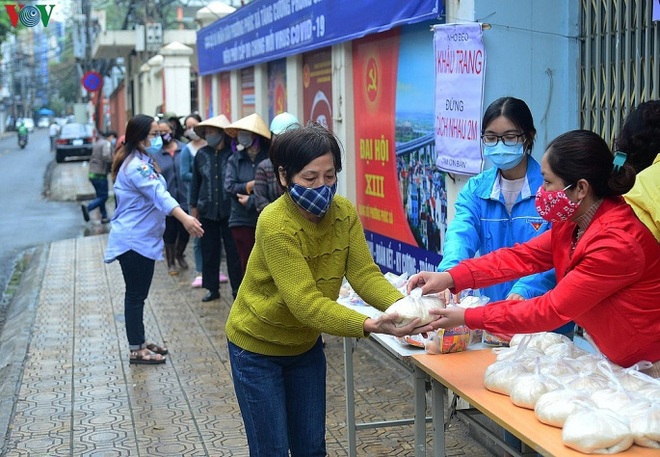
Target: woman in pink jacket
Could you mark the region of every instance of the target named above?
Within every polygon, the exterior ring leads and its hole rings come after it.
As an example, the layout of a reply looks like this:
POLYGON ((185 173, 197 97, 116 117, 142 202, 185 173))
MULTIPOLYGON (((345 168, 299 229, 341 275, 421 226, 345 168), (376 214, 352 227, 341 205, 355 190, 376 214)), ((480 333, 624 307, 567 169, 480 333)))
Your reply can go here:
POLYGON ((528 333, 551 330, 571 320, 585 329, 601 352, 613 362, 626 367, 641 361, 651 361, 655 365, 645 372, 655 377, 660 376, 660 245, 621 197, 634 185, 635 171, 626 161, 627 157, 622 153, 612 154, 605 141, 596 134, 585 130, 577 130, 563 134, 551 142, 543 157, 541 165, 544 183, 536 194, 536 206, 542 217, 553 223, 552 229, 525 243, 498 250, 478 258, 465 261, 444 273, 422 272, 410 278, 408 288, 421 287, 424 294, 443 291, 448 288, 455 293, 468 288, 478 288, 555 268, 557 277, 557 286, 542 296, 525 301, 503 300, 484 307, 470 309, 452 308, 433 310, 439 318, 432 324, 434 328, 447 328, 465 324, 469 327, 497 333, 528 333))

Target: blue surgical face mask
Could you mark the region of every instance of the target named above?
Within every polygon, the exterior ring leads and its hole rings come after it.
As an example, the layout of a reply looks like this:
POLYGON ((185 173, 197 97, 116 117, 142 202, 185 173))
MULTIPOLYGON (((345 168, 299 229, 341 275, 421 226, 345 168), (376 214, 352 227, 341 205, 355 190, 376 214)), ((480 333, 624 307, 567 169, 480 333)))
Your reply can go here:
POLYGON ((500 140, 495 146, 484 146, 484 156, 488 158, 498 169, 507 170, 511 169, 518 165, 523 159, 525 155, 524 146, 522 142, 512 146, 505 145, 500 140))
POLYGON ((160 135, 156 135, 155 137, 151 139, 150 144, 150 146, 146 149, 149 153, 153 154, 157 152, 162 148, 163 144, 163 143, 162 139, 160 135))
POLYGON ((306 211, 320 217, 324 215, 328 210, 336 192, 337 186, 337 181, 331 186, 323 185, 316 188, 308 188, 294 183, 289 189, 289 194, 295 203, 306 211))

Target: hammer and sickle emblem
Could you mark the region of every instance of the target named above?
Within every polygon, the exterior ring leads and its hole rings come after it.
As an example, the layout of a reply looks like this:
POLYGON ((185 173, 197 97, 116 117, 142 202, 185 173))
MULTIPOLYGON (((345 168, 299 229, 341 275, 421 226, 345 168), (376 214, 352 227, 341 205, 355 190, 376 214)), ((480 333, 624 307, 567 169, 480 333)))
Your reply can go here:
POLYGON ((368 82, 367 90, 370 91, 372 90, 375 91, 377 90, 377 78, 376 71, 374 67, 371 67, 368 72, 369 84, 368 82))

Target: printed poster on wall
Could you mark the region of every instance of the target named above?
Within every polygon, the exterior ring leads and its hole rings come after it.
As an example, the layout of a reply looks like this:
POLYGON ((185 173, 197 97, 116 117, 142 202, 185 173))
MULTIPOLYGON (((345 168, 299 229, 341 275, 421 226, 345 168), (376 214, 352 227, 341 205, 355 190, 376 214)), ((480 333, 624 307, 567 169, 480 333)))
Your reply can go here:
POLYGON ((240 73, 241 107, 241 117, 243 117, 255 113, 255 90, 254 67, 241 69, 240 73))
POLYGON ((441 259, 440 252, 445 229, 442 223, 441 208, 446 208, 446 192, 444 196, 445 205, 441 205, 445 177, 435 165, 433 98, 427 95, 433 91, 432 41, 426 25, 395 30, 353 41, 353 58, 357 207, 374 260, 384 272, 413 274, 421 270, 434 270, 441 259))
POLYGON ((329 47, 324 49, 303 54, 302 62, 303 68, 303 123, 305 124, 312 120, 316 121, 327 128, 332 130, 332 73, 331 50, 329 47))
POLYGON ((208 101, 206 108, 205 115, 205 119, 207 119, 214 116, 213 104, 212 102, 213 98, 212 89, 212 81, 213 75, 203 76, 203 98, 208 101))
POLYGON ((286 59, 280 59, 269 63, 268 64, 268 89, 269 111, 269 119, 272 120, 276 115, 287 111, 286 66, 286 59))
POLYGON ((218 92, 217 115, 223 114, 231 121, 232 119, 231 114, 231 97, 230 72, 224 72, 220 73, 218 83, 218 92))
POLYGON ((480 141, 482 104, 483 104, 484 78, 486 59, 482 36, 482 24, 446 24, 434 26, 435 98, 435 120, 437 164, 444 171, 468 175, 480 173, 484 167, 480 141))

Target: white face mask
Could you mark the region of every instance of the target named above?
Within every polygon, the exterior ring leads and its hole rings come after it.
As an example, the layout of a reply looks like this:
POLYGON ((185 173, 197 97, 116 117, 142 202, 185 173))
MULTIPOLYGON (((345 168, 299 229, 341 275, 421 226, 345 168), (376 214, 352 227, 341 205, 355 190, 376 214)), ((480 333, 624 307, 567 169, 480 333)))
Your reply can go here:
POLYGON ((188 138, 192 141, 196 141, 200 139, 200 138, 195 132, 193 128, 191 128, 187 130, 186 129, 185 136, 188 138))

